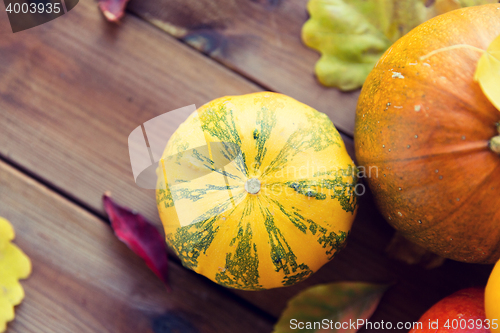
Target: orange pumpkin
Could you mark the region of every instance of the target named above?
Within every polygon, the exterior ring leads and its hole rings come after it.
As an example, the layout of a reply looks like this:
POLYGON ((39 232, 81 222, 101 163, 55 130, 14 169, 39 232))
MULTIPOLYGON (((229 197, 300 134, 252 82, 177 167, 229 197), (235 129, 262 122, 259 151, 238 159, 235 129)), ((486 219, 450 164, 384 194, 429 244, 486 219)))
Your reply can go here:
POLYGON ((500 4, 491 4, 453 11, 430 20, 419 26, 399 40, 384 54, 368 77, 362 90, 356 111, 355 144, 358 163, 372 172, 368 182, 382 213, 389 222, 409 239, 444 257, 466 262, 493 263, 500 258, 500 150, 490 145, 492 138, 498 139, 497 124, 500 120, 500 113, 487 99, 473 78, 480 52, 465 47, 450 49, 424 57, 433 51, 459 44, 466 44, 485 50, 493 39, 500 34, 500 4))

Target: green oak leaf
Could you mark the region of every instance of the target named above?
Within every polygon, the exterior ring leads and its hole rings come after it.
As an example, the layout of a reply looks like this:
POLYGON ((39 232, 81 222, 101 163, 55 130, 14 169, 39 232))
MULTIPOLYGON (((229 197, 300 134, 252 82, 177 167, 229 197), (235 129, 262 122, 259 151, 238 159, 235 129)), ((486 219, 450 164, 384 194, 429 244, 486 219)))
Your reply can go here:
POLYGON ((387 285, 383 285, 358 282, 341 282, 314 286, 300 293, 290 300, 286 308, 274 328, 273 333, 285 333, 289 332, 302 333, 310 333, 327 331, 330 332, 355 332, 362 326, 357 324, 354 330, 350 325, 343 324, 352 322, 361 323, 357 320, 368 320, 375 310, 383 294, 387 288, 387 285), (336 322, 338 327, 342 325, 345 327, 339 329, 335 329, 336 322), (321 323, 315 327, 315 323, 321 323))
POLYGON ((345 91, 356 89, 361 87, 369 73, 383 53, 398 39, 418 25, 431 18, 445 12, 463 7, 498 2, 494 0, 358 0, 309 0, 307 7, 311 18, 305 23, 302 29, 302 39, 305 44, 321 53, 321 57, 314 68, 320 83, 326 86, 336 87, 345 91))

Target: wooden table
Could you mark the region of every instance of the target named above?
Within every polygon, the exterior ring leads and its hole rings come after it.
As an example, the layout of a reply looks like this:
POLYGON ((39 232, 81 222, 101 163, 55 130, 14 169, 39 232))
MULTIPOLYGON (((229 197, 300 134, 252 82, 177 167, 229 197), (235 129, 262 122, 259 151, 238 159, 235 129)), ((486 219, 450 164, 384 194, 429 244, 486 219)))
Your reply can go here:
POLYGON ((162 284, 131 251, 114 236, 101 203, 102 192, 111 191, 118 202, 134 208, 159 225, 153 191, 137 188, 132 177, 127 145, 128 134, 137 126, 159 114, 191 104, 201 105, 220 96, 270 90, 287 94, 328 114, 343 134, 351 153, 355 106, 359 92, 345 93, 319 86, 312 71, 318 55, 300 42, 300 30, 307 17, 306 0, 132 0, 120 25, 105 22, 93 0, 81 0, 77 7, 59 19, 23 32, 2 35, 0 39, 0 214, 11 221, 17 232, 16 243, 32 258, 33 275, 22 283, 27 297, 16 309, 17 319, 9 324, 8 333, 73 332, 269 332, 290 298, 309 286, 336 281, 360 281, 392 283, 371 321, 415 321, 435 301, 463 287, 484 285, 492 266, 471 265, 448 261, 438 268, 430 270, 408 265, 388 257, 384 251, 394 232, 377 212, 369 193, 363 197, 347 248, 311 278, 293 287, 255 292, 244 292, 226 289, 182 267, 178 259, 171 255, 170 278, 173 292, 168 293, 162 284))

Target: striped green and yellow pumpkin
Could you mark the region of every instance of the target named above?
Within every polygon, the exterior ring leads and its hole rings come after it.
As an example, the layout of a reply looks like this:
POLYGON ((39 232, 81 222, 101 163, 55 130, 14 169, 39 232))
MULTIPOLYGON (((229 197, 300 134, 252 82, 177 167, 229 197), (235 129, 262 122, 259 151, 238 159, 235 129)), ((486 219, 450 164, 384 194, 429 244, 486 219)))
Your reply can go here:
POLYGON ((172 247, 185 266, 227 287, 249 290, 258 290, 291 285, 305 279, 327 262, 344 246, 356 212, 356 167, 347 153, 341 137, 327 116, 289 97, 276 93, 262 92, 252 94, 219 98, 201 107, 186 120, 170 138, 158 168, 157 205, 165 230, 167 243, 172 247))

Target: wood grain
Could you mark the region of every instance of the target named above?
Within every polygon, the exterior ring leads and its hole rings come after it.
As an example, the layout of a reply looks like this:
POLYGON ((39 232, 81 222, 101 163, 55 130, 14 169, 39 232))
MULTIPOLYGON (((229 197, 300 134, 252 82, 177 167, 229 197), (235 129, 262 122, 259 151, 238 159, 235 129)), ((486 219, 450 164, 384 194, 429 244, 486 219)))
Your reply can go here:
POLYGON ((319 58, 319 54, 305 46, 301 40, 301 29, 308 16, 306 9, 307 0, 132 0, 127 8, 155 25, 250 79, 271 90, 283 93, 295 98, 329 115, 337 127, 348 134, 353 135, 355 110, 359 92, 343 93, 336 89, 325 87, 319 84, 314 74, 315 63, 319 58))
POLYGON ((231 298, 215 289, 209 281, 172 263, 170 267, 170 277, 172 292, 168 292, 163 284, 146 266, 143 262, 115 237, 110 227, 102 221, 4 163, 0 161, 0 213, 12 223, 17 235, 15 242, 32 259, 33 271, 31 277, 21 283, 26 291, 25 301, 16 308, 17 319, 9 325, 8 333, 75 332, 155 332, 266 332, 271 330, 272 323, 260 317, 231 298))
POLYGON ((127 137, 133 129, 155 116, 191 104, 199 106, 217 97, 253 92, 261 89, 136 17, 126 17, 120 26, 105 22, 94 2, 83 2, 68 14, 34 30, 3 36, 0 42, 0 133, 0 154, 37 175, 70 197, 83 202, 94 210, 102 212, 100 196, 109 189, 118 201, 138 209, 149 218, 159 223, 154 200, 154 191, 136 188, 132 174, 127 144, 127 137))
POLYGON ((385 250, 391 239, 394 231, 383 219, 376 210, 370 193, 361 198, 360 208, 348 240, 348 245, 331 261, 305 281, 291 287, 270 290, 259 292, 237 292, 256 304, 264 305, 266 310, 275 316, 279 315, 289 299, 301 291, 311 286, 326 283, 344 281, 360 281, 387 284, 391 286, 386 293, 371 321, 390 321, 395 324, 399 321, 403 322, 416 321, 429 307, 442 298, 460 289, 473 286, 485 286, 488 276, 492 269, 492 265, 474 265, 447 260, 443 265, 437 268, 428 270, 416 265, 411 266, 391 258, 385 254, 385 250))

